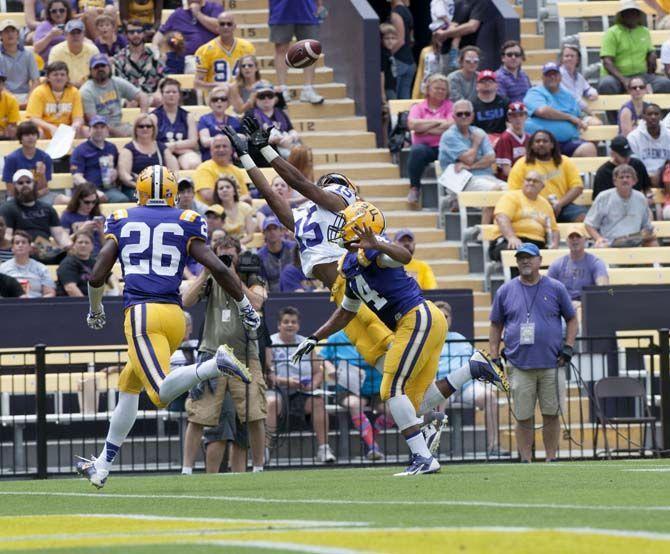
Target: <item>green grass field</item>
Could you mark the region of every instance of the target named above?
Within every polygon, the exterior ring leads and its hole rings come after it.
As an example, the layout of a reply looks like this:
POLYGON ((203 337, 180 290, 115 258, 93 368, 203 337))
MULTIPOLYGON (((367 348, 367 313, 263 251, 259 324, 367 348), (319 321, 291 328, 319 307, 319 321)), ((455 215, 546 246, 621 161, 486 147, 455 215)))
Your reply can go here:
POLYGON ((0 481, 0 552, 113 553, 313 552, 318 554, 464 552, 550 553, 555 552, 659 553, 670 552, 670 460, 627 461, 544 464, 494 464, 446 465, 438 475, 409 478, 393 478, 394 468, 279 471, 243 475, 123 477, 112 474, 104 490, 98 491, 81 479, 50 479, 46 481, 0 481))

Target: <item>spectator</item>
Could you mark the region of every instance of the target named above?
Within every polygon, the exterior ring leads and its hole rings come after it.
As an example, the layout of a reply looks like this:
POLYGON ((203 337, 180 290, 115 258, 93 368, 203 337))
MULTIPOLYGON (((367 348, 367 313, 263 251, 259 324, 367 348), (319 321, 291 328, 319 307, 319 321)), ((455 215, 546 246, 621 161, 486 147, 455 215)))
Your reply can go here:
POLYGON ((153 41, 154 46, 158 48, 168 32, 179 32, 184 38, 184 53, 188 56, 193 56, 198 48, 216 37, 219 31, 217 16, 224 11, 222 4, 216 1, 194 0, 188 4, 188 8, 180 7, 176 8, 154 36, 153 41))
POLYGON ((255 48, 252 43, 244 39, 235 38, 236 25, 233 13, 223 12, 218 15, 219 36, 198 48, 196 52, 196 69, 195 86, 205 90, 213 88, 233 80, 237 74, 239 61, 243 56, 255 54, 255 48))
MULTIPOLYGON (((419 63, 412 91, 412 99, 419 99, 424 97, 426 90, 426 81, 432 74, 442 73, 441 50, 441 44, 433 34, 431 45, 427 46, 421 50, 419 57, 419 63)), ((458 51, 456 50, 454 57, 454 62, 457 68, 458 51)))
POLYGON ((527 171, 521 190, 512 190, 505 192, 495 205, 494 215, 499 231, 499 236, 489 245, 489 258, 495 261, 501 261, 501 250, 517 250, 522 243, 531 243, 540 248, 558 248, 560 234, 552 206, 547 200, 539 195, 544 185, 543 177, 536 171, 527 171))
POLYGON ((32 298, 55 297, 55 284, 46 266, 30 257, 31 251, 31 236, 23 230, 16 230, 12 237, 12 248, 13 258, 0 264, 0 273, 16 278, 24 289, 25 297, 32 298))
MULTIPOLYGON (((151 40, 160 24, 163 5, 163 0, 134 0, 131 2, 119 2, 121 21, 126 22, 136 20, 141 23, 148 35, 146 40, 151 40)), ((195 25, 194 20, 190 24, 195 25)), ((192 4, 198 2, 196 0, 192 4)))
POLYGON ((12 258, 11 245, 11 241, 7 237, 7 224, 5 219, 3 215, 0 215, 0 263, 12 258))
POLYGON ((223 129, 227 124, 237 131, 241 130, 241 124, 238 118, 226 114, 230 102, 229 91, 229 86, 224 84, 214 88, 210 93, 208 99, 208 103, 213 112, 203 115, 199 118, 197 127, 200 145, 200 149, 203 161, 207 161, 211 158, 211 154, 210 150, 213 137, 223 134, 223 129))
POLYGON ((644 126, 640 125, 628 135, 627 139, 634 156, 641 160, 645 166, 654 187, 662 186, 661 174, 665 164, 670 158, 670 132, 665 126, 660 124, 661 110, 657 104, 650 103, 645 107, 643 112, 644 126))
POLYGON ((155 94, 164 73, 164 65, 150 47, 145 44, 145 31, 140 21, 134 20, 126 23, 126 31, 128 38, 128 44, 114 58, 115 71, 117 76, 126 80, 150 97, 152 106, 159 106, 161 102, 160 94, 155 94))
POLYGON ((34 36, 34 32, 45 16, 46 10, 41 0, 22 0, 25 23, 26 37, 26 43, 30 44, 34 36))
POLYGON ((523 100, 529 112, 530 117, 526 123, 526 130, 531 133, 540 130, 550 131, 556 138, 560 145, 561 152, 568 156, 575 157, 592 157, 597 155, 595 144, 579 139, 580 131, 586 130, 589 126, 580 119, 581 110, 575 98, 566 90, 561 87, 561 74, 557 64, 551 62, 544 64, 542 70, 542 85, 531 87, 523 100))
POLYGON ((498 138, 506 129, 506 115, 507 107, 509 103, 508 99, 503 97, 498 94, 498 85, 496 81, 496 74, 490 70, 479 71, 476 88, 477 95, 473 103, 474 115, 474 126, 478 127, 486 132, 494 146, 498 138))
POLYGON ((58 44, 53 47, 49 54, 48 63, 51 64, 58 61, 65 62, 68 67, 70 80, 75 87, 81 87, 89 77, 89 64, 92 63, 93 59, 99 52, 98 48, 90 41, 85 40, 84 31, 84 25, 82 21, 78 19, 72 19, 65 25, 65 41, 58 44))
POLYGON ((284 238, 284 228, 275 216, 268 216, 263 222, 262 231, 263 229, 264 245, 258 251, 262 266, 262 276, 266 280, 268 288, 270 292, 276 292, 280 290, 280 275, 284 268, 292 265, 293 249, 295 243, 284 238))
MULTIPOLYGON (((292 191, 283 178, 277 175, 272 180, 270 184, 273 191, 290 202, 292 191)), ((256 215, 256 226, 259 231, 263 231, 263 225, 265 218, 276 217, 276 216, 267 203, 257 210, 256 215)), ((294 205, 290 206, 294 208, 294 205)))
POLYGON ((95 37, 95 44, 100 53, 104 54, 110 57, 114 57, 129 44, 125 35, 117 32, 116 21, 114 17, 107 13, 102 13, 96 17, 94 23, 96 31, 95 37))
POLYGON ((525 130, 525 123, 527 119, 527 111, 525 105, 520 102, 512 102, 507 109, 507 115, 508 127, 501 135, 495 145, 496 162, 497 170, 496 176, 506 182, 512 167, 517 160, 525 156, 530 136, 525 130))
POLYGON ((524 98, 526 93, 531 87, 531 83, 527 74, 521 69, 522 61, 525 61, 525 53, 523 48, 520 43, 514 40, 510 40, 503 43, 500 51, 502 64, 496 72, 496 80, 498 84, 498 92, 501 96, 506 98, 511 102, 521 102, 524 98))
POLYGON ((191 179, 187 177, 183 177, 179 179, 178 186, 178 190, 177 207, 182 210, 191 210, 195 211, 201 215, 204 216, 208 206, 195 199, 195 192, 193 183, 191 179))
POLYGON ((84 111, 89 122, 96 115, 105 117, 108 125, 110 136, 115 137, 121 137, 130 136, 132 129, 131 125, 122 121, 122 101, 138 101, 141 113, 147 113, 149 105, 149 98, 139 89, 121 78, 111 75, 111 64, 107 56, 101 54, 93 57, 90 61, 91 74, 80 90, 84 106, 84 111))
POLYGON ((0 140, 5 139, 16 139, 17 124, 20 122, 19 103, 15 96, 6 90, 5 91, 6 76, 0 69, 0 140))
POLYGON ((588 106, 587 101, 595 101, 598 97, 598 92, 584 77, 577 69, 581 64, 581 53, 578 45, 569 43, 563 45, 559 54, 561 79, 561 86, 571 93, 577 102, 582 112, 588 116, 587 121, 589 125, 598 125, 602 123, 597 117, 593 116, 591 111, 588 106))
POLYGON ((231 175, 223 175, 216 180, 214 191, 214 203, 221 205, 224 209, 226 216, 223 228, 227 234, 236 238, 244 245, 252 241, 255 226, 253 218, 254 210, 252 206, 246 202, 240 202, 240 198, 235 177, 231 175))
POLYGON ((181 169, 188 170, 195 169, 202 161, 197 151, 198 147, 198 136, 194 114, 181 107, 181 87, 179 81, 171 78, 165 78, 160 85, 160 95, 162 99, 162 105, 149 114, 157 127, 157 141, 165 144, 167 148, 176 158, 181 169))
POLYGON ((645 196, 637 190, 633 190, 637 177, 634 169, 630 165, 623 164, 614 168, 614 188, 601 192, 593 203, 587 214, 585 221, 587 231, 595 243, 595 248, 612 247, 658 246, 650 218, 650 213, 645 196))
POLYGON ((637 181, 634 188, 646 195, 651 192, 652 184, 649 175, 643 162, 633 156, 633 152, 627 139, 622 136, 617 136, 610 142, 610 159, 598 168, 594 177, 592 199, 595 200, 598 195, 605 190, 610 189, 614 187, 613 174, 615 167, 624 164, 630 165, 635 170, 637 177, 637 181))
POLYGON ((639 77, 633 77, 629 80, 627 88, 631 99, 624 103, 618 112, 617 121, 619 129, 619 134, 625 137, 636 128, 639 120, 644 112, 644 108, 649 104, 643 100, 647 89, 643 78, 639 77))
POLYGON ((208 238, 213 244, 215 235, 218 231, 225 237, 225 233, 223 230, 223 226, 226 216, 223 207, 217 204, 215 204, 206 207, 205 213, 205 217, 207 221, 208 231, 208 238))
MULTIPOLYGON (((96 185, 101 201, 118 202, 127 202, 131 198, 117 186, 118 173, 116 169, 119 155, 116 146, 107 140, 109 133, 109 129, 106 118, 102 116, 95 116, 90 119, 90 138, 76 146, 70 158, 70 168, 73 175, 73 182, 75 186, 85 183, 90 183, 96 185)), ((133 190, 127 190, 128 195, 132 194, 133 190)))
POLYGON ((229 101, 235 111, 239 114, 243 114, 254 107, 254 87, 261 79, 260 71, 258 65, 258 61, 254 55, 247 55, 240 58, 239 63, 239 71, 230 85, 229 92, 229 101))
POLYGON ((450 99, 454 102, 458 100, 463 99, 474 101, 476 97, 476 86, 477 74, 479 66, 481 51, 476 46, 469 46, 461 49, 459 53, 459 63, 460 69, 449 74, 448 78, 450 93, 450 99))
POLYGON ((300 416, 310 415, 313 429, 316 435, 318 446, 316 458, 318 462, 333 463, 336 459, 328 444, 328 436, 329 424, 323 397, 313 395, 312 391, 321 387, 323 383, 323 376, 317 356, 314 352, 301 360, 298 366, 292 364, 291 359, 298 345, 305 337, 298 334, 300 327, 300 315, 298 310, 290 305, 279 309, 278 320, 278 332, 271 336, 272 347, 267 349, 266 359, 270 360, 273 368, 270 378, 276 388, 268 391, 267 428, 269 435, 276 434, 278 418, 284 413, 300 416))
POLYGON ((72 234, 76 232, 82 231, 90 235, 93 241, 93 253, 97 255, 104 240, 104 227, 105 217, 100 213, 99 203, 99 199, 96 188, 90 183, 85 183, 74 187, 72 195, 68 204, 61 215, 60 220, 61 225, 68 234, 72 234))
POLYGON ((381 68, 382 90, 382 104, 388 107, 388 100, 397 99, 397 81, 396 77, 397 73, 396 61, 393 55, 393 51, 398 40, 398 35, 395 26, 389 23, 384 23, 380 25, 381 41, 381 68))
POLYGON ((547 461, 555 460, 559 443, 560 429, 559 415, 565 398, 565 367, 571 361, 578 323, 568 292, 563 284, 551 278, 540 276, 541 257, 538 248, 532 244, 524 244, 517 250, 516 258, 520 276, 506 283, 496 292, 490 316, 489 346, 491 355, 495 358, 499 356, 501 339, 504 331, 505 353, 510 382, 513 409, 517 420, 515 434, 522 462, 531 462, 535 430, 532 420, 536 404, 539 400, 543 421, 543 439, 547 461), (567 332, 563 340, 561 317, 567 321, 567 332), (531 302, 541 291, 542 302, 531 302))
MULTIPOLYGON (((114 0, 80 0, 73 3, 73 8, 77 13, 76 17, 85 24, 86 34, 89 38, 94 39, 97 35, 97 29, 96 22, 98 17, 102 15, 108 15, 113 23, 115 24, 119 17, 118 11, 116 7, 119 3, 114 0)), ((125 5, 125 2, 120 3, 125 5)), ((127 19, 122 20, 127 22, 127 19)))
POLYGON ((18 298, 25 295, 24 289, 16 278, 0 273, 0 298, 18 298))
POLYGON ((323 286, 318 280, 306 277, 302 269, 300 258, 300 252, 298 244, 294 243, 292 250, 292 263, 283 267, 280 272, 279 289, 282 292, 313 292, 319 289, 323 290, 323 286))
MULTIPOLYGON (((486 22, 489 9, 485 1, 461 0, 455 2, 455 6, 453 21, 457 25, 451 25, 446 29, 439 29, 433 33, 439 38, 437 39, 443 41, 442 52, 449 59, 452 50, 459 47, 461 52, 466 48, 478 44, 478 37, 482 24, 486 22)), ((447 66, 447 71, 453 70, 453 66, 448 61, 447 66)))
POLYGON ((420 198, 421 178, 426 167, 431 163, 438 159, 439 152, 438 148, 442 134, 453 124, 453 106, 449 98, 449 81, 443 74, 435 74, 426 81, 426 100, 412 106, 409 113, 408 126, 412 133, 412 144, 408 160, 410 180, 410 188, 407 200, 413 209, 418 209, 420 205, 420 198))
POLYGON ((416 71, 416 66, 412 51, 414 21, 411 13, 408 7, 409 0, 391 0, 391 14, 390 21, 395 27, 397 31, 398 39, 393 52, 394 59, 396 60, 396 75, 397 83, 396 94, 398 99, 406 99, 411 98, 411 88, 416 71))
POLYGON ((423 290, 429 290, 438 288, 436 279, 432 269, 428 263, 414 256, 416 246, 414 233, 409 229, 401 229, 395 233, 394 242, 395 242, 409 251, 412 256, 410 263, 404 265, 405 271, 416 280, 419 286, 423 290))
POLYGON ((160 46, 161 58, 165 64, 165 75, 180 75, 186 72, 186 63, 184 52, 184 39, 181 33, 175 31, 167 33, 160 46))
POLYGON ((58 267, 57 274, 58 279, 57 288, 57 296, 84 297, 88 295, 88 283, 95 260, 93 256, 94 245, 93 244, 93 236, 86 231, 81 230, 75 233, 73 237, 73 245, 68 254, 61 262, 58 267))
POLYGON ((238 191, 242 200, 245 201, 250 198, 247 186, 248 177, 245 171, 237 167, 232 164, 232 149, 229 138, 224 135, 216 135, 211 142, 211 150, 212 158, 201 163, 196 170, 193 178, 195 185, 196 197, 199 201, 209 204, 213 203, 215 184, 219 177, 226 174, 234 176, 237 182, 238 191))
POLYGON ((670 10, 665 0, 644 0, 647 5, 656 11, 655 17, 656 19, 655 28, 661 30, 665 30, 670 29, 670 18, 668 18, 668 13, 670 10))
POLYGON ((552 134, 548 131, 539 130, 532 134, 528 143, 528 153, 513 165, 508 177, 509 189, 513 190, 522 188, 526 176, 530 170, 538 172, 544 180, 544 186, 541 195, 552 203, 556 217, 559 222, 582 222, 588 209, 573 203, 580 196, 584 188, 579 171, 573 162, 566 155, 561 155, 558 143, 552 134))
POLYGON ((125 145, 119 154, 118 173, 121 184, 129 189, 135 189, 137 177, 144 168, 156 165, 164 166, 174 172, 178 171, 179 167, 177 160, 164 143, 156 141, 157 130, 155 121, 147 114, 141 114, 135 121, 133 128, 133 140, 125 145))
POLYGON ((44 138, 52 138, 60 125, 67 125, 73 128, 75 135, 80 138, 84 136, 84 115, 81 97, 79 90, 69 82, 69 73, 68 66, 63 62, 54 62, 46 66, 46 82, 36 87, 29 95, 25 117, 36 125, 44 138))
POLYGON ((19 45, 19 26, 11 19, 4 19, 0 24, 0 36, 2 40, 2 46, 0 50, 0 70, 6 77, 5 85, 8 91, 14 95, 21 105, 25 105, 29 92, 38 84, 39 72, 35 58, 32 53, 19 45))
POLYGON ((66 23, 70 20, 72 16, 70 4, 65 0, 49 0, 45 9, 45 20, 39 23, 36 28, 33 39, 33 49, 34 53, 39 55, 44 60, 48 60, 51 49, 56 45, 64 41, 65 37, 64 31, 66 23))

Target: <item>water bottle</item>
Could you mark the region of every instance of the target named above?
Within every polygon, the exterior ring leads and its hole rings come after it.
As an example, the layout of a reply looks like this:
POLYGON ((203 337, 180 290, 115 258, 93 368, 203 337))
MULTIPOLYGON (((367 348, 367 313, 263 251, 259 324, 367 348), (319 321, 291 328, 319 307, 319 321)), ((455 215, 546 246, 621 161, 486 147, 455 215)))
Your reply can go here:
POLYGON ((102 185, 104 189, 110 188, 112 183, 111 180, 111 171, 112 161, 109 156, 101 156, 99 161, 100 161, 101 174, 102 180, 102 185))
POLYGON ((553 232, 551 224, 551 218, 547 215, 545 218, 545 234, 546 248, 549 249, 553 247, 553 232))

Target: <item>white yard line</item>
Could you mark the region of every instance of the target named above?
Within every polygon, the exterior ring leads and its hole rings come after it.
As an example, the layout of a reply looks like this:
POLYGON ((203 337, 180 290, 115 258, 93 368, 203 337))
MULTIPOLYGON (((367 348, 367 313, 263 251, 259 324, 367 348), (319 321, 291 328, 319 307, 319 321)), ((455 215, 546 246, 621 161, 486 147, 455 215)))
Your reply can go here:
POLYGON ((626 469, 620 471, 629 472, 670 472, 670 468, 640 468, 638 469, 626 469))

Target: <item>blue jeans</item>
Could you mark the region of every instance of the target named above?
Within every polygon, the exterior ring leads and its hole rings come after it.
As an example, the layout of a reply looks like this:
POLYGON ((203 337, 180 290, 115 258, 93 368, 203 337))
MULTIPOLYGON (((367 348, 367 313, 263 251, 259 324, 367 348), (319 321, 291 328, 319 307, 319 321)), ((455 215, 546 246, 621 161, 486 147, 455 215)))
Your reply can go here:
POLYGON ((396 78, 396 89, 397 99, 410 99, 412 94, 412 87, 413 81, 416 71, 416 63, 406 64, 397 60, 396 61, 396 68, 397 73, 396 78))
POLYGON ((408 169, 411 187, 420 188, 421 186, 421 178, 424 171, 427 166, 438 159, 438 147, 433 147, 423 144, 413 144, 411 147, 408 163, 408 169))

